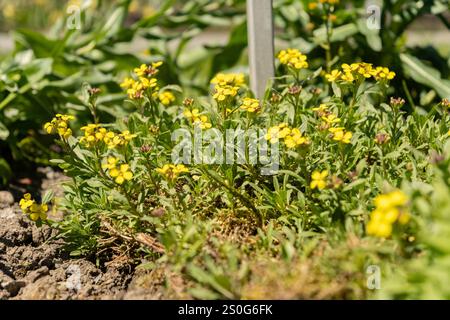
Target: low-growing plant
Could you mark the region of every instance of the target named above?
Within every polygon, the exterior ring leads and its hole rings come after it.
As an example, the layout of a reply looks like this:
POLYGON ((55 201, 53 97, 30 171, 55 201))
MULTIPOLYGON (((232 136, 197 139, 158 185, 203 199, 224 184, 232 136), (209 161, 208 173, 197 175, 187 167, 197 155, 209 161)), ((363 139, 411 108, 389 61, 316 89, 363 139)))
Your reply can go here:
MULTIPOLYGON (((448 101, 444 100, 427 112, 416 108, 410 115, 404 112, 405 99, 389 97, 389 83, 397 75, 387 68, 366 63, 345 64, 329 73, 309 70, 307 57, 294 48, 279 52, 280 68, 286 70, 286 74, 278 78, 262 100, 255 99, 247 88, 244 74, 218 73, 211 81, 211 97, 186 98, 178 86, 163 87, 158 77, 162 62, 139 65, 121 84, 135 110, 111 123, 104 123, 97 111, 97 102, 103 94, 95 88, 84 87, 92 119, 81 128, 83 135, 76 138, 70 128, 73 117, 58 114, 43 127, 46 133, 58 135, 57 142, 66 155, 54 161, 72 181, 64 184, 65 196, 59 208, 65 212, 63 221, 46 220, 43 211, 38 220, 58 228, 73 255, 87 255, 110 260, 125 253, 131 257, 145 256, 158 264, 163 263, 198 284, 191 289, 193 296, 203 298, 240 298, 249 278, 246 264, 257 256, 276 256, 288 263, 296 260, 308 242, 314 247, 323 234, 329 240, 349 233, 358 239, 380 238, 379 242, 404 259, 422 250, 416 239, 420 233, 421 211, 414 205, 415 197, 406 186, 432 183, 435 178, 431 157, 435 158, 448 148, 449 128, 448 101), (256 162, 251 147, 234 150, 238 135, 247 146, 256 141, 271 153, 273 163, 256 162), (174 150, 186 152, 183 157, 174 157, 174 150), (220 158, 231 148, 231 158, 220 158), (254 136, 252 129, 262 130, 263 134, 254 136), (231 129, 232 140, 226 140, 231 129), (179 132, 184 134, 180 145, 179 132), (327 95, 329 85, 333 94, 327 95)), ((345 269, 345 263, 339 258, 336 263, 345 269)), ((383 261, 378 248, 372 251, 383 261)), ((448 176, 448 165, 443 170, 448 176)))

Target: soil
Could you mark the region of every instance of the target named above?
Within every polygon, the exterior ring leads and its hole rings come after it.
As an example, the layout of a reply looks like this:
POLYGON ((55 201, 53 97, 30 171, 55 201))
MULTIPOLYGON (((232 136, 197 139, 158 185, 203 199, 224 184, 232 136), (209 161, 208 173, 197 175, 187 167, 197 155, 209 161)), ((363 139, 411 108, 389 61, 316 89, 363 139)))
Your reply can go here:
MULTIPOLYGON (((85 259, 72 259, 64 250, 63 243, 55 238, 56 232, 47 226, 37 227, 23 215, 17 202, 17 195, 21 189, 28 190, 26 186, 15 186, 12 193, 8 191, 0 191, 0 300, 7 299, 29 300, 58 299, 158 299, 163 297, 153 279, 147 279, 151 273, 141 269, 137 271, 128 263, 116 263, 99 267, 92 261, 85 259)), ((40 181, 42 193, 46 190, 52 189, 58 197, 62 195, 61 184, 65 179, 63 175, 48 168, 38 170, 43 177, 40 181)))

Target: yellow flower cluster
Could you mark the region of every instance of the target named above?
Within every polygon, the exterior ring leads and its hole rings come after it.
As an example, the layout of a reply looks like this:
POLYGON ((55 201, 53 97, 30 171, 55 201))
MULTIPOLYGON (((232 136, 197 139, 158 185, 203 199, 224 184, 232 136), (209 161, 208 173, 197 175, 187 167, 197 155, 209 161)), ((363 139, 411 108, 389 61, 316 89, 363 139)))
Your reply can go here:
POLYGON ((312 189, 316 189, 322 190, 326 188, 327 184, 326 178, 328 177, 328 172, 329 171, 325 170, 321 172, 319 171, 314 171, 311 176, 310 188, 312 189))
POLYGON ((186 110, 183 113, 184 117, 190 121, 194 126, 197 126, 203 130, 204 129, 208 129, 212 127, 212 125, 209 121, 207 116, 205 115, 201 115, 198 109, 193 109, 192 111, 188 109, 184 109, 186 110))
POLYGON ((28 215, 31 220, 36 221, 40 219, 41 220, 46 220, 47 218, 48 206, 45 204, 39 204, 34 201, 31 197, 32 196, 28 193, 23 196, 24 197, 20 200, 19 204, 24 214, 28 215))
POLYGON ((285 50, 282 50, 278 55, 278 59, 280 60, 281 64, 286 65, 297 70, 308 68, 308 64, 306 55, 302 54, 299 50, 295 49, 289 49, 285 50))
POLYGON ((139 99, 143 98, 145 91, 149 90, 151 95, 154 99, 157 95, 159 90, 157 79, 153 77, 160 71, 158 69, 162 64, 161 60, 160 62, 155 62, 150 65, 142 64, 139 68, 135 68, 134 72, 137 77, 137 81, 133 78, 128 77, 119 85, 123 88, 127 90, 127 93, 130 99, 139 99))
POLYGON ((352 132, 346 130, 342 127, 333 127, 341 121, 341 120, 338 116, 333 113, 329 112, 327 107, 325 104, 321 104, 318 108, 312 108, 320 115, 323 122, 321 126, 322 129, 327 129, 331 134, 332 140, 340 142, 346 144, 350 143, 353 136, 352 132))
POLYGON ((239 74, 229 73, 231 74, 218 73, 211 81, 211 83, 214 84, 214 93, 213 98, 220 102, 224 101, 228 98, 232 98, 236 96, 239 90, 245 83, 245 79, 243 74, 239 74))
POLYGON ((252 113, 260 111, 261 107, 260 106, 260 101, 257 99, 250 98, 246 97, 248 98, 244 98, 242 103, 240 107, 241 109, 246 111, 250 113, 252 113))
POLYGON ((108 157, 107 161, 102 165, 103 170, 109 171, 108 172, 110 176, 110 177, 114 179, 117 184, 122 185, 125 181, 129 181, 133 179, 133 175, 128 164, 120 164, 119 166, 118 159, 114 157, 108 157))
POLYGON ((189 172, 189 171, 185 165, 181 164, 176 165, 172 164, 166 164, 161 168, 157 168, 156 171, 162 175, 168 180, 174 181, 180 174, 189 172))
POLYGON ((72 131, 68 126, 68 122, 75 119, 72 115, 66 115, 58 114, 50 121, 52 122, 47 122, 44 126, 44 130, 49 134, 51 134, 58 133, 61 138, 66 140, 72 135, 72 131))
POLYGON ((308 145, 310 142, 308 138, 302 135, 301 131, 297 128, 292 128, 290 134, 285 137, 284 140, 285 145, 290 149, 295 148, 299 146, 308 145))
POLYGON ((89 124, 81 128, 82 131, 84 131, 84 136, 80 138, 80 143, 88 147, 91 147, 97 144, 102 142, 106 144, 110 150, 117 147, 126 146, 131 140, 137 136, 136 134, 131 134, 130 131, 126 130, 118 134, 100 126, 99 124, 89 124))
POLYGON ((285 122, 276 126, 269 128, 268 132, 265 136, 266 140, 270 141, 272 144, 277 142, 281 139, 283 139, 286 146, 291 149, 300 146, 304 146, 310 143, 309 139, 307 137, 303 136, 300 130, 296 128, 289 128, 285 122))
POLYGON ((390 80, 394 79, 395 75, 396 75, 395 72, 391 71, 386 67, 377 67, 373 70, 372 71, 372 75, 375 79, 377 81, 390 80))
MULTIPOLYGON (((108 145, 109 150, 118 147, 126 146, 133 138, 137 137, 137 134, 131 134, 129 130, 126 130, 118 134, 114 133, 114 137, 111 139, 107 139, 103 141, 108 145)), ((112 131, 108 132, 111 133, 111 132, 112 131)))
POLYGON ((372 77, 378 82, 391 80, 396 76, 395 72, 391 71, 385 67, 373 67, 373 65, 368 63, 360 62, 362 63, 344 64, 341 67, 342 70, 336 69, 325 75, 326 79, 331 82, 341 81, 347 83, 352 83, 356 81, 361 81, 372 77))
POLYGON ((379 195, 374 199, 375 209, 370 215, 370 220, 366 226, 366 230, 369 235, 385 238, 389 237, 392 233, 394 223, 398 222, 399 224, 403 225, 409 222, 410 218, 410 213, 405 209, 408 202, 407 196, 400 190, 396 190, 386 194, 379 195))
POLYGON ((227 74, 223 73, 218 73, 211 81, 211 83, 222 87, 228 86, 237 87, 242 87, 245 83, 245 79, 244 74, 238 73, 240 74, 231 73, 227 74))
POLYGON ((160 101, 163 105, 168 106, 173 102, 176 100, 176 99, 173 93, 169 91, 165 91, 161 93, 160 93, 158 97, 160 101))
POLYGON ((321 119, 328 125, 333 125, 340 122, 341 120, 338 116, 332 113, 328 113, 328 114, 322 116, 321 119))
POLYGON ((331 127, 333 128, 329 128, 329 132, 332 134, 332 138, 335 142, 336 141, 346 144, 350 144, 353 136, 352 132, 344 130, 346 129, 342 127, 331 127))

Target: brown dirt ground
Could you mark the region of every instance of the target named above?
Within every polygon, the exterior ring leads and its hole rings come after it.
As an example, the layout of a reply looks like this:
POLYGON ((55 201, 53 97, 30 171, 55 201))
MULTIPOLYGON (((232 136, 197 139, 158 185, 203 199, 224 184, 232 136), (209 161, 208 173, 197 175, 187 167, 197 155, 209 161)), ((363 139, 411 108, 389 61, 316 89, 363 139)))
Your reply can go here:
MULTIPOLYGON (((8 191, 0 191, 0 300, 5 299, 29 300, 56 299, 160 299, 165 297, 160 289, 164 284, 159 275, 145 270, 137 270, 128 263, 115 263, 100 267, 86 259, 71 259, 63 249, 63 243, 55 238, 56 232, 47 226, 37 227, 23 215, 12 193, 8 191)), ((41 169, 40 173, 44 176, 40 182, 41 190, 53 189, 57 197, 62 195, 60 184, 64 179, 63 175, 48 168, 41 169)), ((13 190, 17 200, 21 189, 16 187, 13 190)))

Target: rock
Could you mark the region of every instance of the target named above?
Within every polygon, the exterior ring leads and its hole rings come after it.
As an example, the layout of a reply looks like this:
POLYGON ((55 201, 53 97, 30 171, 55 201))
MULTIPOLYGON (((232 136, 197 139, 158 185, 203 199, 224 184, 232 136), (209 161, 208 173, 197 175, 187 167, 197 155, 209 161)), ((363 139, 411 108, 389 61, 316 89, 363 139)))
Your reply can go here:
POLYGON ((12 194, 10 192, 6 191, 0 191, 0 206, 9 206, 13 204, 14 204, 14 198, 12 194))
POLYGON ((40 227, 33 226, 32 229, 32 240, 34 245, 40 245, 50 238, 51 238, 53 230, 48 226, 44 225, 40 227))
POLYGON ((49 275, 49 268, 46 266, 44 266, 36 270, 29 272, 25 278, 23 279, 28 283, 33 283, 37 281, 40 278, 44 276, 49 275))
POLYGON ((22 245, 31 243, 32 239, 32 232, 29 223, 25 220, 25 216, 19 211, 21 210, 16 207, 8 207, 0 210, 0 241, 5 244, 9 246, 22 245))
POLYGON ((17 279, 25 277, 29 271, 35 270, 45 266, 50 269, 54 268, 55 263, 60 259, 59 254, 59 249, 57 245, 51 245, 47 244, 39 247, 25 246, 15 246, 7 248, 4 258, 5 264, 8 269, 17 279))
POLYGON ((0 288, 4 290, 8 293, 10 297, 14 297, 15 296, 19 293, 20 289, 26 285, 25 281, 17 280, 14 279, 7 275, 2 272, 0 274, 0 288))
POLYGON ((34 282, 27 285, 22 289, 20 293, 15 299, 20 300, 48 300, 61 299, 62 297, 59 288, 58 283, 50 276, 43 276, 34 282))

